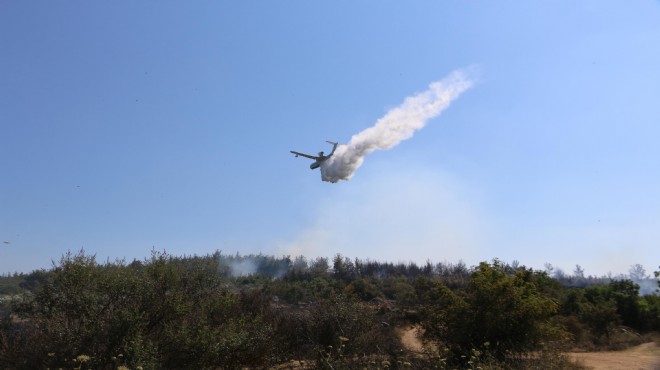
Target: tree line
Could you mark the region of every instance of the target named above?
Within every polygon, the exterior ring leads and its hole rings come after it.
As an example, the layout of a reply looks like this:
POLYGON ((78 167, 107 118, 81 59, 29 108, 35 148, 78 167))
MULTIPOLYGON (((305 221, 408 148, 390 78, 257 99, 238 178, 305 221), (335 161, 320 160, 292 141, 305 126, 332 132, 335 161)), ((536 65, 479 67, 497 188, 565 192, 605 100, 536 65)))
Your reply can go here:
POLYGON ((544 271, 495 260, 469 267, 462 263, 393 263, 351 259, 337 254, 333 259, 256 255, 227 255, 220 252, 205 256, 175 256, 155 251, 145 261, 98 262, 95 257, 82 251, 65 255, 50 269, 0 277, 0 368, 17 369, 50 368, 136 369, 185 368, 283 368, 294 361, 299 368, 554 368, 559 369, 576 367, 560 354, 567 349, 619 349, 653 338, 660 330, 660 296, 639 294, 639 284, 627 277, 602 279, 554 274, 548 265, 544 271), (423 351, 411 352, 401 343, 401 329, 413 327, 424 344, 423 351))

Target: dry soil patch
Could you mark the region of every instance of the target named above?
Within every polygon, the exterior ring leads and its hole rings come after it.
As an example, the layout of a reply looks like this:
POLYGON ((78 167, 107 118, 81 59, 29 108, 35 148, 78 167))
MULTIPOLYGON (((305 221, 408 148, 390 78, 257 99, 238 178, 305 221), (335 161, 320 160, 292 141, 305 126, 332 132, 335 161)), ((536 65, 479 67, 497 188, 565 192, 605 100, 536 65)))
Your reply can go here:
POLYGON ((641 345, 621 351, 573 353, 568 354, 571 359, 579 364, 592 369, 615 370, 660 370, 660 347, 654 343, 646 343, 641 345))
POLYGON ((422 353, 424 349, 422 341, 418 338, 421 333, 421 328, 418 326, 407 326, 409 327, 398 328, 397 330, 402 344, 405 349, 411 352, 418 353, 422 353))

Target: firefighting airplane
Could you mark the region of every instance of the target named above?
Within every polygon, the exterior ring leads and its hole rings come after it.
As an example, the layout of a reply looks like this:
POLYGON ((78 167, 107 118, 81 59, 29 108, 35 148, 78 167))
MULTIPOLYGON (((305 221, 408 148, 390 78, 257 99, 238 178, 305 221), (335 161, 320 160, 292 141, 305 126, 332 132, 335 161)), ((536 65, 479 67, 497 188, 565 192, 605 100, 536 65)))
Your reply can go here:
POLYGON ((332 152, 328 155, 324 155, 324 152, 319 152, 317 156, 310 155, 294 151, 289 151, 294 154, 295 154, 295 157, 301 156, 315 160, 315 162, 310 165, 310 169, 314 169, 318 168, 321 164, 323 162, 329 158, 333 155, 338 144, 337 142, 325 141, 328 143, 333 144, 333 147, 332 152))

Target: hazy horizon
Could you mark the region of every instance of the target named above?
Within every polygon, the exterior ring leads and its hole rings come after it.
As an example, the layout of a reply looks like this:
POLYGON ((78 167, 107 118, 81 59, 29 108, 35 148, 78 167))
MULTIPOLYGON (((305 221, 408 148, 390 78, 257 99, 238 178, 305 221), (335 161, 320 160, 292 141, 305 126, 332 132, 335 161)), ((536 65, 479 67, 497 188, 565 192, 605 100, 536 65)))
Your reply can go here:
POLYGON ((298 1, 282 3, 157 2, 43 2, 27 0, 0 4, 0 137, 0 273, 47 268, 65 252, 82 248, 102 258, 144 259, 153 248, 177 255, 205 254, 218 251, 331 257, 335 254, 392 261, 463 261, 469 265, 498 258, 541 270, 547 262, 570 273, 578 263, 589 275, 626 274, 631 265, 642 264, 650 275, 660 264, 660 145, 660 48, 659 1, 545 1, 529 3, 447 2, 394 3, 381 1, 317 3, 298 1), (311 159, 291 155, 290 150, 313 154, 331 149, 326 140, 337 141, 352 152, 326 165, 335 171, 322 181, 320 170, 310 171, 311 159), (479 71, 468 88, 440 103, 432 85, 465 68, 479 71), (381 121, 395 123, 373 135, 381 121))

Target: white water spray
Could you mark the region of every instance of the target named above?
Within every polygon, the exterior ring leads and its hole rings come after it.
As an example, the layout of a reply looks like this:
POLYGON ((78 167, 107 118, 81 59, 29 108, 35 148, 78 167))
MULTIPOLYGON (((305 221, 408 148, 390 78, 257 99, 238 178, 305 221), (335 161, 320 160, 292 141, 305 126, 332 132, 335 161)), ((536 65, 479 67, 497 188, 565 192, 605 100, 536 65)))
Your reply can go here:
POLYGON ((474 84, 462 70, 455 71, 443 80, 431 83, 426 91, 405 99, 401 105, 391 110, 384 116, 377 121, 375 125, 353 136, 348 144, 339 145, 332 157, 322 163, 320 168, 323 181, 335 183, 341 180, 349 180, 363 162, 365 156, 376 150, 386 150, 413 136, 414 132, 424 127, 428 120, 435 117, 448 107, 452 101, 474 84))

